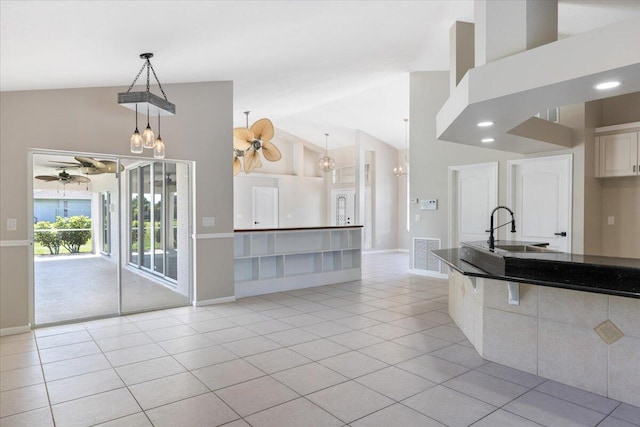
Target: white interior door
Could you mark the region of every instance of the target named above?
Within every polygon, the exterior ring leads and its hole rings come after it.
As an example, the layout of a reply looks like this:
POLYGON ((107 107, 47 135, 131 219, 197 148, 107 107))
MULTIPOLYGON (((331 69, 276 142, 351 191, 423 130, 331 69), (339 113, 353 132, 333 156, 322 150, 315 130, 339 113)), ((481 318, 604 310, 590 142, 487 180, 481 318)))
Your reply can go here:
POLYGON ((566 155, 554 156, 508 161, 508 193, 509 205, 513 208, 516 219, 517 239, 525 241, 545 242, 550 244, 548 248, 565 252, 571 252, 572 155, 566 155))
POLYGON ((278 188, 274 187, 252 187, 252 201, 253 228, 278 228, 278 188))
POLYGON ((451 219, 450 224, 450 247, 458 247, 461 242, 487 240, 488 236, 487 230, 490 222, 490 213, 497 205, 498 195, 498 162, 449 167, 450 184, 449 189, 451 219))

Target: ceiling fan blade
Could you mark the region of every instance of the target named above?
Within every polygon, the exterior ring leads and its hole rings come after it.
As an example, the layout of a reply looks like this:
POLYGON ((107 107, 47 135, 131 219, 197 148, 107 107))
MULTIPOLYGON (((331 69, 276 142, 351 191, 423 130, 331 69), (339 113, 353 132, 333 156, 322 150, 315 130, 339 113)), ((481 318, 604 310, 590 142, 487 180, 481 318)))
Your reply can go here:
POLYGON ((262 141, 267 140, 271 140, 274 135, 274 128, 272 123, 268 118, 264 118, 257 121, 252 125, 250 129, 253 133, 256 138, 262 140, 262 141))
POLYGON ((262 148, 263 154, 266 160, 274 162, 280 160, 282 157, 281 153, 277 147, 274 144, 267 140, 268 141, 262 141, 262 148))
POLYGON ((66 182, 83 183, 87 183, 91 181, 89 178, 77 175, 71 175, 66 181, 66 182))
POLYGON ((83 171, 80 172, 87 175, 96 175, 100 174, 107 173, 107 170, 103 168, 96 168, 90 167, 83 171))
POLYGON ((73 166, 61 166, 54 169, 56 170, 60 170, 73 169, 77 169, 82 167, 82 165, 73 163, 75 164, 71 165, 73 166))
POLYGON ((85 164, 85 163, 92 164, 94 167, 99 168, 104 168, 105 166, 103 162, 94 159, 90 157, 84 157, 76 156, 78 157, 73 157, 79 162, 85 164))
POLYGON ((236 176, 240 171, 242 167, 241 163, 239 158, 234 156, 233 163, 233 175, 236 176))
POLYGON ((76 162, 57 161, 56 161, 49 162, 55 166, 60 165, 73 165, 73 167, 80 167, 81 165, 76 162))
MULTIPOLYGON (((117 162, 108 160, 100 160, 100 162, 104 164, 104 168, 100 168, 103 172, 110 173, 116 173, 117 169, 117 162)), ((125 168, 124 165, 120 165, 120 171, 124 171, 125 168)))
POLYGON ((244 161, 245 173, 249 174, 254 169, 262 167, 262 165, 259 154, 256 150, 250 150, 244 154, 244 161))
POLYGON ((34 177, 37 179, 45 181, 56 181, 60 178, 58 176, 48 175, 39 175, 34 177))
POLYGON ((254 139, 253 134, 249 129, 243 128, 233 128, 233 148, 237 150, 244 151, 248 149, 252 146, 251 141, 254 139))

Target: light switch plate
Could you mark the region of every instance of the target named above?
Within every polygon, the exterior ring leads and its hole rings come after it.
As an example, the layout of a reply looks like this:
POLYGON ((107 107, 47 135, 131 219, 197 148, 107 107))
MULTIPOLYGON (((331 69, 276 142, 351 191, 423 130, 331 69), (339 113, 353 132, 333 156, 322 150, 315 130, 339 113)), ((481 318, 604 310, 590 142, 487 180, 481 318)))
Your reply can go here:
POLYGON ((8 218, 7 221, 7 231, 17 231, 17 219, 15 218, 8 218))
POLYGON ((202 220, 202 226, 207 227, 214 227, 215 225, 215 217, 203 217, 202 220))
POLYGON ((615 217, 613 216, 609 216, 608 215, 607 220, 608 225, 615 225, 615 217))
POLYGON ((421 217, 420 214, 416 214, 415 216, 415 220, 416 222, 420 222, 421 221, 421 217))

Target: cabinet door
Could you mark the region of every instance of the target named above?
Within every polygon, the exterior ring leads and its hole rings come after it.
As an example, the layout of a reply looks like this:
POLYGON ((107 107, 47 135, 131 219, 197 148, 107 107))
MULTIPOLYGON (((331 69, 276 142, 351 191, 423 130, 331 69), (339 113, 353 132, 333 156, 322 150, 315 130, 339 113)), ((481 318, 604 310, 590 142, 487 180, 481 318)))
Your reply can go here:
POLYGON ((638 132, 620 134, 601 136, 599 138, 599 147, 600 151, 599 162, 599 176, 604 177, 638 175, 638 132))

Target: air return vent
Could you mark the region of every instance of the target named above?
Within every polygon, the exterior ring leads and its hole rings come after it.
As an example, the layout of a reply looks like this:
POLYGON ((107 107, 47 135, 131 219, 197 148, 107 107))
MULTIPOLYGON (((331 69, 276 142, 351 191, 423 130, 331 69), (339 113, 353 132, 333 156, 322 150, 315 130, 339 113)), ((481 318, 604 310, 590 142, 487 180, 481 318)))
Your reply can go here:
POLYGON ((441 239, 429 238, 413 238, 413 269, 419 271, 438 273, 441 273, 441 263, 431 252, 431 250, 440 249, 441 245, 441 239))

